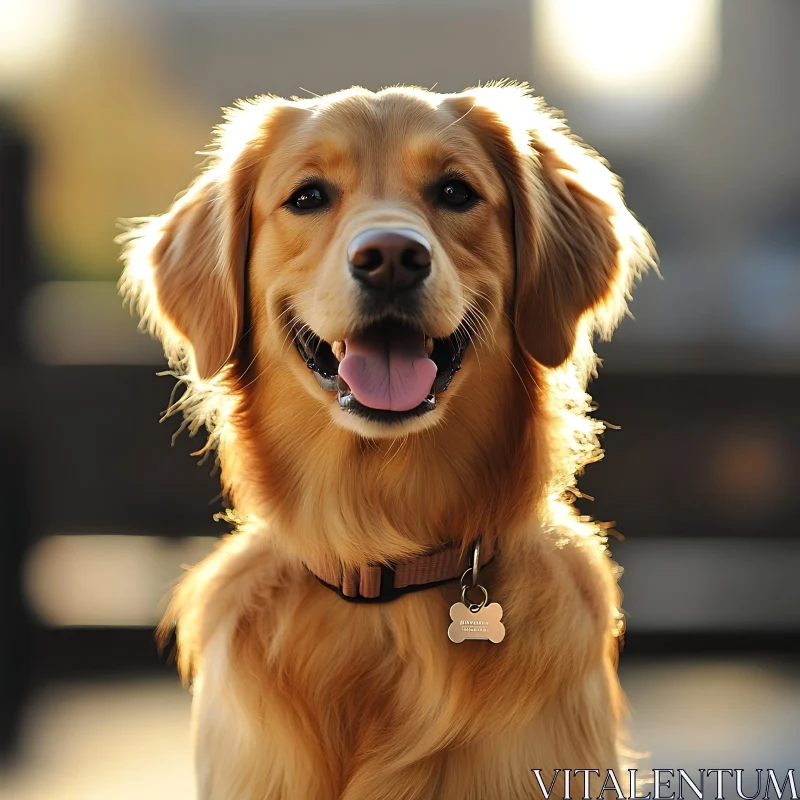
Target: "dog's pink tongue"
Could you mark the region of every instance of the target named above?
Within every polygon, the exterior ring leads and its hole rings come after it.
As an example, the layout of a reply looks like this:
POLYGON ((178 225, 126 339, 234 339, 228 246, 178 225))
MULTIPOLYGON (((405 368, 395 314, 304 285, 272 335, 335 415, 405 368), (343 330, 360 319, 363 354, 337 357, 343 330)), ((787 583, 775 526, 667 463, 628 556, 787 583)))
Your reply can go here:
POLYGON ((418 406, 430 393, 437 371, 436 364, 426 355, 424 339, 420 332, 398 328, 394 329, 371 331, 367 337, 353 337, 345 340, 346 349, 344 357, 340 363, 338 373, 348 385, 357 401, 369 408, 396 411, 408 411, 418 406))

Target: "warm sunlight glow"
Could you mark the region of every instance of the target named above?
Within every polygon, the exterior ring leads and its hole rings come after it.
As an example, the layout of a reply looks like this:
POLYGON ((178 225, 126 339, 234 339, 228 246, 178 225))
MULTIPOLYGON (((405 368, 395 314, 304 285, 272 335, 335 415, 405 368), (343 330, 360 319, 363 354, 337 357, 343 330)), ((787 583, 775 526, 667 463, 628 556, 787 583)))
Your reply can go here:
POLYGON ((45 66, 53 62, 67 44, 74 29, 76 13, 78 4, 77 0, 0 0, 0 92, 16 93, 45 66))
POLYGON ((576 91, 601 95, 654 100, 686 96, 700 90, 713 75, 719 60, 720 0, 533 0, 534 41, 537 56, 553 75, 576 91))

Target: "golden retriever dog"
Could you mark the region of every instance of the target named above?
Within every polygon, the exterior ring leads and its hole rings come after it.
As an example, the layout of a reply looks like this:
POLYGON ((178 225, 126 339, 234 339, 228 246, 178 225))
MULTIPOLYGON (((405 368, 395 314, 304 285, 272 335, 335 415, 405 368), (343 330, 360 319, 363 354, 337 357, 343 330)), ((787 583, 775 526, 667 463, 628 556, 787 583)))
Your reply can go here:
MULTIPOLYGON (((499 83, 450 95, 403 87, 373 92, 357 88, 314 99, 261 97, 228 111, 205 170, 165 215, 136 221, 126 236, 122 290, 158 338, 186 391, 176 405, 193 431, 205 427, 218 458, 234 531, 182 579, 163 625, 176 627, 179 669, 193 691, 193 731, 198 794, 206 800, 509 800, 543 795, 537 774, 563 796, 563 770, 618 768, 624 702, 615 670, 623 616, 604 528, 575 513, 576 474, 601 454, 586 387, 596 368, 592 335, 608 335, 625 311, 631 285, 654 260, 650 239, 625 206, 618 181, 597 154, 574 138, 563 121, 523 86, 499 83)), ((583 781, 573 776, 573 797, 583 781)))

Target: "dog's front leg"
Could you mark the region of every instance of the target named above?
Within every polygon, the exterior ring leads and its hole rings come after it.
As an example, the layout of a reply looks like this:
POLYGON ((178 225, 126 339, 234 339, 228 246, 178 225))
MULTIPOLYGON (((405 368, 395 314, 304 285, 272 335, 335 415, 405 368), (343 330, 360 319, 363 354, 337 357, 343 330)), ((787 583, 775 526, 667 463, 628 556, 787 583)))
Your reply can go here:
POLYGON ((442 749, 411 764, 402 764, 402 751, 396 749, 393 760, 389 744, 381 754, 373 751, 370 758, 361 763, 341 796, 341 800, 511 800, 541 800, 546 797, 583 797, 585 779, 589 781, 589 796, 598 797, 609 770, 619 775, 617 746, 620 689, 611 660, 587 675, 580 684, 571 686, 553 696, 523 728, 511 730, 504 726, 502 717, 492 721, 490 714, 480 736, 470 744, 442 749), (570 771, 569 788, 565 788, 565 771, 570 771), (538 770, 544 791, 532 770, 538 770))
POLYGON ((437 800, 522 800, 584 796, 584 778, 590 782, 588 796, 599 797, 608 770, 618 774, 618 721, 621 698, 616 673, 610 661, 587 675, 580 684, 555 694, 524 727, 514 730, 487 727, 483 736, 470 744, 451 750, 443 761, 441 777, 436 795, 437 800), (568 770, 570 774, 565 787, 565 774, 568 770))
POLYGON ((197 800, 320 800, 336 800, 339 794, 338 782, 325 761, 311 746, 311 741, 293 728, 290 719, 259 720, 256 724, 237 708, 236 698, 222 696, 218 687, 201 683, 193 704, 197 800))
POLYGON ((315 738, 302 729, 289 697, 265 691, 258 695, 257 703, 243 693, 241 676, 235 675, 229 659, 230 638, 233 628, 232 624, 223 624, 207 642, 193 686, 192 720, 197 800, 337 800, 340 788, 340 777, 332 772, 330 761, 324 758, 315 738))

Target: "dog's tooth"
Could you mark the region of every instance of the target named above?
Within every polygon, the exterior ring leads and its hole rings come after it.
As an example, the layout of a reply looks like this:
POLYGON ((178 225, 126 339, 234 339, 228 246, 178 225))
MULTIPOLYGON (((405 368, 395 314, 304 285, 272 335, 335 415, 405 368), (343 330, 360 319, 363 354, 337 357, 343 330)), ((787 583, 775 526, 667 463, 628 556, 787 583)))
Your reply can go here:
POLYGON ((434 344, 432 337, 426 337, 425 342, 425 350, 428 357, 432 352, 434 344))
POLYGON ((353 396, 349 386, 340 375, 337 380, 338 384, 338 402, 341 408, 345 410, 349 407, 353 400, 353 396))
POLYGON ((339 340, 332 343, 331 347, 333 354, 340 363, 343 359, 346 352, 346 345, 343 340, 339 340))

